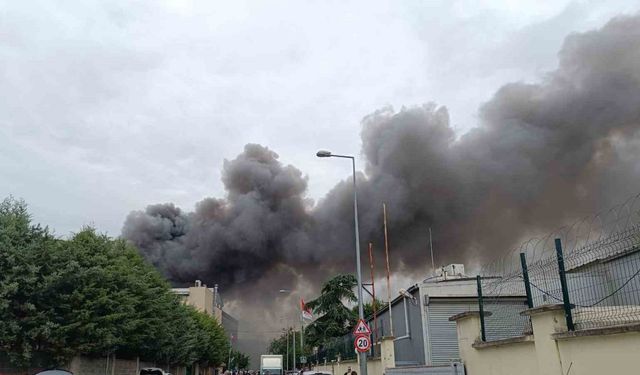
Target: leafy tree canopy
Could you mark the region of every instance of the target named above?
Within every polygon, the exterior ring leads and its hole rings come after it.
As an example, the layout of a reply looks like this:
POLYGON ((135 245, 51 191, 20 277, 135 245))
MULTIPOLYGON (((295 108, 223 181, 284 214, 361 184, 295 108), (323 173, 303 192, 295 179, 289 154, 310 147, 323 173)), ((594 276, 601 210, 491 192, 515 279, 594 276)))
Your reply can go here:
MULTIPOLYGON (((386 306, 384 302, 376 298, 375 300, 370 302, 366 302, 363 307, 364 313, 365 318, 369 318, 373 316, 374 310, 374 303, 375 305, 375 311, 379 311, 386 306)), ((358 305, 357 305, 352 308, 352 312, 356 315, 358 315, 358 305)))
POLYGON ((243 353, 236 350, 232 350, 231 353, 231 369, 235 369, 244 370, 248 369, 250 358, 249 356, 243 353))
POLYGON ((330 338, 341 336, 349 332, 355 321, 357 316, 353 311, 346 306, 344 302, 356 302, 357 300, 353 289, 357 286, 357 280, 354 275, 346 274, 339 274, 328 280, 322 288, 320 296, 315 299, 308 302, 307 306, 320 316, 314 322, 309 325, 305 331, 305 337, 310 345, 320 346, 330 338))
POLYGON ((306 355, 311 352, 308 344, 306 341, 309 334, 305 334, 305 349, 303 352, 300 341, 300 331, 288 330, 290 331, 284 332, 279 336, 270 341, 267 351, 271 354, 276 354, 283 355, 286 366, 287 362, 292 369, 293 357, 293 341, 295 344, 296 358, 302 355, 306 355), (288 355, 288 361, 287 358, 287 353, 288 355))
POLYGON ((68 239, 57 239, 45 228, 32 224, 25 201, 8 198, 0 202, 0 351, 6 352, 13 363, 20 366, 38 364, 48 366, 63 365, 76 354, 91 354, 102 355, 115 352, 139 355, 144 358, 175 364, 191 364, 195 362, 216 365, 224 363, 229 348, 222 328, 214 318, 181 304, 166 282, 154 268, 146 263, 134 248, 121 239, 113 239, 97 233, 93 228, 85 228, 68 239))

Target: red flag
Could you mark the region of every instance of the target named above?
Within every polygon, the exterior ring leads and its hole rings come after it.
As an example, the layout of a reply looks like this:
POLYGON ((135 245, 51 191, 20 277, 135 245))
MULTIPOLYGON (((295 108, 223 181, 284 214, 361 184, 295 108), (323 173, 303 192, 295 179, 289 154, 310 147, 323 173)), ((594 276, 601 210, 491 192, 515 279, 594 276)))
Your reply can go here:
POLYGON ((313 316, 310 308, 307 307, 303 299, 301 297, 300 301, 300 305, 302 314, 302 318, 305 319, 309 320, 313 320, 313 316))

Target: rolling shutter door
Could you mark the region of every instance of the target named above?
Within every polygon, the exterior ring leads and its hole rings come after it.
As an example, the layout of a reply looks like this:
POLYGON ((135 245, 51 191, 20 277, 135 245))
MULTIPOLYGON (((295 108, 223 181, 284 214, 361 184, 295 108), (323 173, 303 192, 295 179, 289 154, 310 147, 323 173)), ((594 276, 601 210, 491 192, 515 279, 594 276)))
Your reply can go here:
POLYGON ((450 322, 448 318, 456 314, 472 310, 477 310, 477 304, 461 302, 440 302, 434 299, 428 306, 428 330, 427 334, 431 344, 431 359, 433 365, 438 365, 449 364, 451 361, 459 358, 459 353, 456 326, 456 322, 450 322))

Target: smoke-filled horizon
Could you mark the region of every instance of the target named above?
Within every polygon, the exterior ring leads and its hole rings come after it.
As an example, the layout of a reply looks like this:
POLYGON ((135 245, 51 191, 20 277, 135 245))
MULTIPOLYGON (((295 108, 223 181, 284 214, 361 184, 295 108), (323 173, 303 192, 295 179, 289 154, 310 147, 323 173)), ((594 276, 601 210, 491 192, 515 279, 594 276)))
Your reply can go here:
MULTIPOLYGON (((640 16, 615 18, 599 30, 568 36, 558 54, 559 66, 537 83, 514 82, 503 86, 479 109, 477 126, 457 139, 446 107, 431 103, 396 110, 387 106, 363 118, 361 125, 362 154, 356 155, 360 171, 357 178, 361 245, 374 241, 378 264, 382 266, 382 202, 387 203, 393 270, 408 274, 424 274, 427 268, 428 227, 433 228, 437 264, 480 262, 507 251, 528 235, 544 232, 617 202, 640 188, 640 16)), ((270 306, 273 290, 306 282, 316 287, 334 272, 354 272, 353 202, 349 175, 315 204, 306 196, 307 178, 303 171, 279 161, 276 151, 259 144, 247 144, 239 155, 223 164, 222 177, 227 197, 202 199, 191 212, 169 203, 155 204, 127 216, 122 232, 173 284, 187 284, 196 279, 219 284, 235 299, 270 306)))

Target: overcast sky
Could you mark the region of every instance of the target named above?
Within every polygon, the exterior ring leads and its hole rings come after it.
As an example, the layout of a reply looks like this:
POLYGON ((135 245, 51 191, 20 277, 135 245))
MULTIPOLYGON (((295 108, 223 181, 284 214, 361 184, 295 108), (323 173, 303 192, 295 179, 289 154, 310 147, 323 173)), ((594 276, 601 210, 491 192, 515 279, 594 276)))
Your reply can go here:
POLYGON ((118 236, 127 213, 153 203, 173 202, 188 210, 205 196, 224 196, 220 175, 224 158, 233 159, 247 143, 260 143, 278 152, 283 162, 294 164, 309 176, 309 197, 318 199, 350 172, 348 163, 315 159, 314 152, 321 148, 343 153, 360 153, 360 118, 384 106, 409 106, 432 101, 447 106, 458 135, 477 125, 477 108, 507 81, 536 81, 556 65, 556 54, 566 34, 602 26, 612 16, 640 11, 639 1, 477 1, 254 1, 28 1, 0 0, 0 194, 25 198, 36 220, 48 225, 63 236, 88 224, 118 236))

